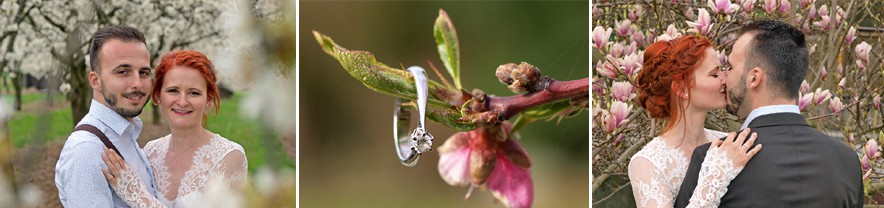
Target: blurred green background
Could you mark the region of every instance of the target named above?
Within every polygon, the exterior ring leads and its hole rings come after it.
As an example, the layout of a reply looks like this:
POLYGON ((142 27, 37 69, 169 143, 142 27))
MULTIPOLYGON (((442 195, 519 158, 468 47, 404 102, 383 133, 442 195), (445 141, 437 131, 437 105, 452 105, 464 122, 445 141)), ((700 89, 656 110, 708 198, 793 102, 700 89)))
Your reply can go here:
MULTIPOLYGON (((305 207, 497 207, 489 191, 477 189, 467 201, 462 200, 468 188, 448 186, 440 177, 437 170, 438 152, 425 153, 416 167, 408 168, 398 163, 391 139, 393 98, 370 90, 349 75, 336 60, 321 51, 311 32, 315 30, 327 35, 345 48, 371 51, 379 61, 393 67, 419 65, 429 70, 428 59, 445 74, 432 34, 433 24, 441 8, 448 13, 456 27, 461 49, 461 80, 467 91, 478 88, 489 94, 504 96, 514 95, 494 75, 497 66, 507 63, 528 62, 540 68, 543 74, 561 80, 570 80, 588 77, 589 21, 588 1, 505 2, 501 1, 466 2, 417 2, 387 1, 381 2, 301 1, 299 11, 300 37, 300 134, 299 138, 300 204, 305 207)), ((589 203, 589 133, 588 111, 560 123, 540 121, 529 125, 521 131, 521 142, 531 156, 535 195, 534 207, 587 207, 589 203)), ((427 127, 437 139, 433 146, 437 147, 456 131, 432 122, 427 127)), ((434 74, 430 79, 439 80, 434 74)))

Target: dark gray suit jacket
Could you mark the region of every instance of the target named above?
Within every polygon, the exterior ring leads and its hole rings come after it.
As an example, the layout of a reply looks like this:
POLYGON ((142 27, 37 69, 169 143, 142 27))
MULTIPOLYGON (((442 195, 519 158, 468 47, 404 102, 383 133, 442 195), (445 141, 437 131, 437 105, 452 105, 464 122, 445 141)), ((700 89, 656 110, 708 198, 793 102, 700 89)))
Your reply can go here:
MULTIPOLYGON (((793 113, 777 113, 756 117, 747 127, 758 134, 755 144, 763 144, 762 148, 746 165, 739 175, 729 184, 727 193, 721 199, 720 207, 824 207, 828 208, 843 207, 862 207, 863 198, 862 172, 857 154, 843 142, 821 133, 810 127, 802 115, 793 113)), ((689 167, 675 202, 675 207, 686 207, 698 181, 699 170, 710 145, 707 143, 696 148, 693 152, 689 167)))

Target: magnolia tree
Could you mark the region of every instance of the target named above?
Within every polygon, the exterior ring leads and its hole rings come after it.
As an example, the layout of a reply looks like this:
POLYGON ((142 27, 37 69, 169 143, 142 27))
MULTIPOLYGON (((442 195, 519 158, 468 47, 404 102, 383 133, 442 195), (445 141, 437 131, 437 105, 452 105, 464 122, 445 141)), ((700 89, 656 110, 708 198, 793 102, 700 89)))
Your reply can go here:
MULTIPOLYGON (((873 196, 884 188, 884 166, 878 144, 884 141, 884 123, 880 106, 884 68, 879 61, 883 55, 880 46, 884 24, 881 1, 863 0, 841 1, 789 0, 711 0, 705 1, 659 0, 640 3, 631 1, 599 3, 593 5, 593 47, 598 57, 592 82, 593 96, 592 154, 593 192, 604 190, 605 194, 594 199, 597 205, 630 185, 626 177, 628 160, 660 131, 663 123, 650 118, 648 113, 636 102, 635 77, 642 68, 644 48, 655 42, 690 35, 704 36, 712 41, 721 61, 725 63, 740 26, 756 19, 778 19, 791 24, 804 32, 810 52, 810 66, 805 82, 801 85, 798 105, 812 127, 841 139, 855 149, 862 164, 867 196, 873 196)), ((739 125, 736 117, 721 110, 710 113, 706 120, 706 128, 726 131, 735 130, 739 125)))
MULTIPOLYGON (((467 198, 474 188, 485 188, 504 205, 510 207, 530 207, 533 201, 534 189, 530 169, 532 163, 522 145, 513 138, 514 133, 529 123, 537 120, 563 118, 576 115, 588 106, 589 78, 565 81, 558 81, 551 77, 543 76, 538 68, 528 63, 509 63, 501 65, 496 69, 497 79, 518 95, 506 96, 487 95, 478 89, 467 91, 467 83, 460 82, 460 46, 454 24, 444 11, 440 10, 433 29, 437 47, 444 69, 438 71, 431 62, 427 64, 442 81, 428 81, 427 119, 444 125, 461 132, 453 134, 438 148, 439 158, 438 170, 441 177, 448 185, 469 187, 467 198), (446 71, 450 77, 450 81, 439 71, 446 71)), ((314 31, 314 36, 325 52, 339 61, 343 68, 355 79, 376 92, 414 101, 416 96, 415 78, 405 70, 391 67, 377 61, 371 52, 347 49, 336 43, 328 36, 314 31)), ((407 105, 418 108, 413 102, 407 105)))

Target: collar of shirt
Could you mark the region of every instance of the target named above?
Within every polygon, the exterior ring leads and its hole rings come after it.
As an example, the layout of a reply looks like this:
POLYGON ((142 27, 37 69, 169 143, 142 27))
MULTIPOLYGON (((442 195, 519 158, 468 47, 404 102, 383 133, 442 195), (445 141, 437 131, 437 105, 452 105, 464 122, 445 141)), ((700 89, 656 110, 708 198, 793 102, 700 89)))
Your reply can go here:
POLYGON ((89 114, 93 116, 103 124, 111 128, 116 134, 120 135, 124 135, 125 130, 131 126, 134 130, 133 132, 137 140, 137 135, 139 135, 141 130, 143 126, 141 119, 137 116, 133 118, 131 123, 116 112, 104 105, 93 99, 91 103, 89 114))
POLYGON ((740 130, 747 128, 750 123, 756 118, 760 116, 777 113, 793 113, 800 114, 800 108, 796 105, 773 105, 767 106, 757 108, 752 111, 748 116, 742 125, 740 130))

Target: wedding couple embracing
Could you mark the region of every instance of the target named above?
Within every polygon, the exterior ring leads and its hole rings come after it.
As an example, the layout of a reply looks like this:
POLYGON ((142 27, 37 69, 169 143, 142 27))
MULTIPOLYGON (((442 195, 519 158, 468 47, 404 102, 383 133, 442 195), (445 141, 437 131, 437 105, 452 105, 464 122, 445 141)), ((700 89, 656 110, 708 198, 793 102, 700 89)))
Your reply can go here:
POLYGON ((55 180, 61 203, 66 207, 199 207, 206 186, 215 181, 240 189, 246 182, 247 174, 247 162, 243 147, 205 129, 207 114, 210 110, 217 114, 220 102, 216 71, 205 55, 195 51, 176 51, 165 54, 156 68, 151 68, 150 57, 143 33, 134 28, 126 26, 113 26, 100 29, 93 34, 90 50, 91 71, 88 79, 92 89, 93 99, 89 110, 66 141, 56 165, 55 180), (139 116, 150 97, 170 126, 171 134, 147 143, 142 150, 136 141, 142 130, 143 124, 139 116))
POLYGON ((669 121, 662 132, 631 158, 628 171, 637 207, 862 207, 864 195, 860 164, 856 153, 844 143, 810 127, 796 105, 800 86, 804 79, 808 68, 808 49, 801 31, 783 22, 772 20, 759 20, 742 27, 726 64, 721 63, 709 40, 699 36, 687 36, 654 43, 645 50, 643 68, 636 79, 639 104, 649 112, 651 117, 669 121), (722 108, 744 120, 739 132, 726 133, 705 129, 704 124, 709 111, 722 108))

